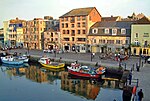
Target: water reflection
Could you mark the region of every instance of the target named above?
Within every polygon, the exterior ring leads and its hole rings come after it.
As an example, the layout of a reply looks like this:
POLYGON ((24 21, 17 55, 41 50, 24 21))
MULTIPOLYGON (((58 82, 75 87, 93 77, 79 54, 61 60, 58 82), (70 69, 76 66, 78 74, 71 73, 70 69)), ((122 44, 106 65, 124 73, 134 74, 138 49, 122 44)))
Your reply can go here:
POLYGON ((101 88, 118 88, 119 86, 119 81, 101 80, 93 80, 82 78, 77 78, 68 74, 67 70, 63 68, 64 69, 50 69, 42 67, 35 65, 30 65, 30 67, 28 63, 28 66, 22 66, 18 67, 3 65, 1 67, 1 71, 7 74, 10 79, 11 79, 12 76, 20 76, 18 77, 26 76, 24 77, 34 82, 41 83, 47 83, 51 85, 55 85, 59 83, 60 84, 60 88, 62 91, 66 91, 74 96, 80 96, 81 98, 83 97, 87 99, 95 100, 101 91, 101 88), (56 82, 59 81, 61 82, 56 82))

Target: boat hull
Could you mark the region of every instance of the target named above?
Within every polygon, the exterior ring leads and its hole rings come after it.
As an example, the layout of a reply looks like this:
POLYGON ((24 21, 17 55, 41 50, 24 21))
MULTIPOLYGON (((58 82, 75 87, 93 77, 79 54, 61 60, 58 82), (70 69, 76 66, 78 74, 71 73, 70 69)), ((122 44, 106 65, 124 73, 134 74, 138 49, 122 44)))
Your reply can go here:
POLYGON ((71 70, 68 69, 68 72, 73 75, 81 77, 92 78, 97 79, 101 76, 99 74, 95 74, 83 73, 71 70))
POLYGON ((12 61, 2 60, 1 59, 2 63, 13 65, 19 65, 25 63, 22 61, 12 61))
POLYGON ((63 63, 59 63, 61 64, 57 65, 45 64, 40 62, 41 65, 48 68, 56 68, 54 69, 64 68, 65 64, 63 63))

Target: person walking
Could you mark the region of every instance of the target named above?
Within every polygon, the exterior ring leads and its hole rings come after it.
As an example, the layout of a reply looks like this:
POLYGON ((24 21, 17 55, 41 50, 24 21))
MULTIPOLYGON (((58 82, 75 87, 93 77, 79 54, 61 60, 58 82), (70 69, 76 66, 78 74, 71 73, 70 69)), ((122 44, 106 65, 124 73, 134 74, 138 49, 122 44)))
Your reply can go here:
POLYGON ((140 91, 138 93, 138 98, 139 100, 137 101, 142 101, 142 99, 144 96, 144 95, 141 88, 140 91))

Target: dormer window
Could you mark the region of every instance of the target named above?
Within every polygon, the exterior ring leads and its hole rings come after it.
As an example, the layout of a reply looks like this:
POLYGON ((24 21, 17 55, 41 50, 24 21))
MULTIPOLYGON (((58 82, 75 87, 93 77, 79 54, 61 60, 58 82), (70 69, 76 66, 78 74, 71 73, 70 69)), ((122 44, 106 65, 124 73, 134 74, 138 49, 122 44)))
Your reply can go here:
POLYGON ((92 28, 92 33, 96 34, 97 32, 98 34, 98 29, 94 28, 93 30, 92 28))
POLYGON ((124 28, 121 29, 121 34, 126 34, 126 29, 124 28))
POLYGON ((105 28, 105 34, 109 34, 109 28, 105 28))
POLYGON ((115 28, 113 29, 112 30, 112 35, 116 35, 117 33, 117 29, 115 28))

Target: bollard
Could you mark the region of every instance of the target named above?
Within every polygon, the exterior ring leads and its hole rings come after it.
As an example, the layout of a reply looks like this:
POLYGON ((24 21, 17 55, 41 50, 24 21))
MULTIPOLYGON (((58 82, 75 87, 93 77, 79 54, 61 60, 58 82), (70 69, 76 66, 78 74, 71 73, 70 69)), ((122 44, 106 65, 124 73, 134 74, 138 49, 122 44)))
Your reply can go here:
POLYGON ((143 66, 143 60, 142 62, 142 68, 143 66))
POLYGON ((139 80, 137 78, 137 88, 138 86, 139 80))
POLYGON ((132 69, 134 72, 134 63, 132 69))

